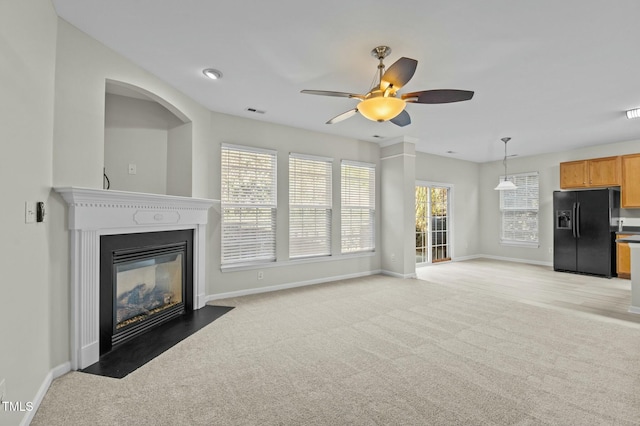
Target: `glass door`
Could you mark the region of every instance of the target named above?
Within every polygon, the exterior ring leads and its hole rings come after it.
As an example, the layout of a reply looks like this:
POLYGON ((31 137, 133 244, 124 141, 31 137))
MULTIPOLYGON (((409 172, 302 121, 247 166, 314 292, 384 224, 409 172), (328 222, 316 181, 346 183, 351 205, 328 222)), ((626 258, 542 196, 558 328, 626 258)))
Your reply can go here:
POLYGON ((416 264, 425 264, 451 260, 450 233, 450 186, 428 185, 425 186, 416 186, 415 194, 416 204, 416 264))

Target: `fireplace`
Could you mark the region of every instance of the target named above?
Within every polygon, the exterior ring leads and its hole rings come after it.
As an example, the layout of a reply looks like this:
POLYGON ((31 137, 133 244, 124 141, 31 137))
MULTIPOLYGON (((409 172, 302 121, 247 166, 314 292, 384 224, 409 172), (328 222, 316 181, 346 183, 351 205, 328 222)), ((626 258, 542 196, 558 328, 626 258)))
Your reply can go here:
POLYGON ((193 246, 192 230, 172 231, 101 236, 100 241, 100 355, 104 354, 116 346, 193 309, 192 274, 193 262, 192 258, 193 246))
MULTIPOLYGON (((101 350, 101 334, 100 301, 101 297, 100 256, 102 238, 106 236, 127 235, 143 236, 170 231, 186 231, 192 233, 192 268, 186 267, 192 276, 190 284, 188 271, 184 284, 183 309, 200 310, 206 303, 205 284, 207 225, 210 207, 219 205, 219 201, 187 197, 70 187, 54 188, 68 204, 68 224, 70 232, 71 283, 71 368, 76 370, 85 368, 99 361, 101 350)), ((157 243, 136 243, 131 248, 152 246, 157 243)))

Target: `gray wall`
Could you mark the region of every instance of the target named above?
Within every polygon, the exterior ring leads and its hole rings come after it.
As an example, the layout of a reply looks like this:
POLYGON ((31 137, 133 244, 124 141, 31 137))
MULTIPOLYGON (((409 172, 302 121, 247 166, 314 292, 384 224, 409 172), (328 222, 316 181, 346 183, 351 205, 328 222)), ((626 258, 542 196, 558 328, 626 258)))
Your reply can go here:
POLYGON ((160 194, 167 194, 167 159, 168 131, 160 129, 140 129, 106 128, 105 133, 105 169, 111 184, 110 189, 115 190, 160 194), (130 174, 128 169, 130 164, 135 166, 136 170, 135 174, 130 174))
POLYGON ((481 166, 477 163, 452 158, 417 152, 416 159, 416 180, 449 184, 453 184, 453 203, 452 207, 453 215, 451 225, 453 240, 454 260, 480 254, 480 235, 481 223, 479 213, 480 202, 479 187, 480 172, 481 166))
MULTIPOLYGON (((207 294, 215 295, 323 281, 335 278, 365 274, 381 269, 380 254, 357 256, 339 256, 339 203, 334 203, 334 257, 328 261, 300 262, 288 261, 288 192, 286 188, 289 151, 334 157, 334 200, 339 200, 340 159, 347 159, 375 163, 380 171, 380 147, 376 144, 213 113, 57 17, 48 0, 21 1, 13 0, 0 3, 0 53, 5 60, 0 70, 2 85, 0 138, 0 176, 5 183, 0 221, 3 237, 0 246, 0 269, 3 274, 0 313, 1 324, 0 379, 6 378, 7 400, 32 401, 52 370, 69 362, 70 286, 69 238, 66 203, 50 188, 58 186, 102 187, 102 168, 105 163, 105 81, 121 81, 150 91, 183 113, 189 124, 169 131, 167 154, 180 152, 180 161, 167 167, 167 177, 178 186, 166 191, 204 198, 220 199, 220 143, 244 144, 278 150, 278 221, 277 248, 278 262, 263 268, 264 280, 257 280, 256 269, 221 272, 219 211, 211 210, 208 232, 207 294), (24 224, 24 202, 46 200, 49 214, 44 224, 24 224), (180 181, 169 176, 183 176, 180 181)), ((509 160, 510 172, 540 171, 541 181, 541 247, 537 249, 515 249, 498 245, 498 194, 493 189, 502 170, 500 162, 479 164, 419 153, 415 156, 416 179, 454 184, 454 241, 456 258, 481 254, 547 263, 551 261, 551 192, 558 187, 558 162, 640 151, 639 140, 578 150, 509 160)), ((0 423, 16 424, 22 416, 0 412, 0 423)), ((382 235, 379 214, 377 235, 382 235)), ((634 210, 627 215, 640 218, 634 210)))
MULTIPOLYGON (((2 276, 0 283, 0 380, 6 379, 6 401, 19 402, 32 402, 51 367, 50 358, 54 347, 60 343, 48 319, 52 300, 57 297, 50 285, 50 259, 57 246, 50 238, 52 222, 25 224, 25 202, 47 201, 52 186, 52 161, 54 114, 54 88, 57 17, 49 1, 2 1, 0 5, 0 86, 0 180, 2 184, 2 208, 0 212, 0 269, 2 276)), ((0 425, 14 425, 20 422, 24 413, 6 412, 0 407, 0 425)))
MULTIPOLYGON (((220 268, 220 226, 209 226, 208 250, 207 291, 210 296, 278 286, 292 285, 363 274, 380 269, 379 251, 371 255, 359 256, 340 254, 340 160, 345 159, 377 164, 377 204, 379 212, 380 198, 380 169, 379 165, 380 149, 377 144, 329 135, 211 112, 211 131, 207 154, 211 186, 207 198, 220 199, 220 149, 222 143, 236 144, 277 150, 278 201, 276 247, 277 262, 244 270, 222 272, 220 268), (307 263, 303 260, 288 261, 288 157, 290 152, 322 156, 333 158, 333 190, 332 257, 307 263), (257 279, 257 270, 263 271, 263 280, 257 279)), ((220 211, 211 211, 210 222, 217 225, 220 220, 220 211)), ((376 235, 380 235, 380 223, 378 219, 376 235)), ((375 243, 380 246, 380 239, 375 243)))
POLYGON ((191 137, 191 123, 185 123, 157 102, 107 93, 105 99, 104 165, 110 182, 110 189, 137 192, 191 196, 191 137), (136 164, 136 174, 130 174, 128 168, 129 164, 136 164))
MULTIPOLYGON (((66 204, 50 187, 73 186, 102 189, 102 169, 105 162, 105 81, 118 81, 141 88, 158 96, 184 114, 190 124, 169 131, 167 151, 180 151, 180 164, 167 166, 167 174, 183 176, 178 189, 167 190, 194 197, 220 199, 220 143, 232 143, 266 147, 278 150, 279 203, 278 226, 278 262, 264 271, 264 279, 258 282, 255 270, 220 272, 219 212, 210 211, 206 292, 210 295, 274 286, 318 282, 337 277, 365 274, 380 269, 379 255, 339 256, 339 238, 334 238, 334 258, 329 261, 310 263, 287 261, 287 205, 288 153, 297 152, 334 157, 335 193, 338 197, 340 158, 379 163, 379 148, 377 144, 305 131, 211 112, 57 17, 46 0, 31 2, 12 1, 10 10, 2 2, 2 30, 15 45, 2 45, 2 54, 11 59, 11 67, 2 67, 6 82, 12 82, 2 96, 7 105, 2 128, 6 140, 16 141, 9 146, 3 144, 4 158, 11 159, 2 169, 4 180, 12 184, 3 215, 8 228, 1 245, 7 265, 3 265, 4 283, 19 283, 3 287, 8 297, 2 296, 4 324, 21 324, 12 330, 2 328, 3 347, 11 347, 10 359, 2 363, 0 378, 6 377, 9 395, 25 401, 32 400, 49 372, 69 362, 70 328, 70 274, 68 212, 66 204), (45 225, 24 225, 24 200, 47 200, 49 215, 45 225), (20 306, 27 303, 31 306, 27 314, 20 306)), ((335 207, 334 237, 339 233, 338 220, 340 210, 335 207)))
MULTIPOLYGON (((527 248, 502 245, 499 242, 500 222, 499 201, 499 192, 492 189, 497 185, 499 176, 504 174, 504 169, 501 161, 480 164, 480 184, 479 189, 480 201, 481 243, 479 253, 485 255, 551 265, 553 261, 553 255, 550 250, 553 246, 553 230, 552 195, 554 190, 559 190, 559 162, 627 154, 640 152, 640 140, 595 146, 576 150, 534 156, 508 158, 508 174, 539 171, 540 186, 539 225, 540 248, 527 248)), ((640 218, 640 210, 628 209, 622 211, 622 216, 630 218, 640 218)))

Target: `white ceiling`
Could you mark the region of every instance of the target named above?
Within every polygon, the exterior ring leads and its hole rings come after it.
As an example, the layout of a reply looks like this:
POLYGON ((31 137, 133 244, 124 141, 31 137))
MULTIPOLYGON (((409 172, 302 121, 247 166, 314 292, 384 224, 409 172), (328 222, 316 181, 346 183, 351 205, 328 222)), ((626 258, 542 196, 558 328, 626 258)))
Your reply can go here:
POLYGON ((638 53, 640 0, 539 0, 533 1, 479 0, 327 0, 310 2, 298 0, 249 1, 245 0, 52 0, 59 16, 214 111, 380 143, 406 137, 414 140, 419 151, 479 162, 502 159, 504 147, 500 137, 510 136, 509 153, 523 156, 588 146, 640 139, 640 120, 626 120, 624 110, 640 106, 640 57, 638 53), (302 88, 367 93, 373 79, 378 61, 369 52, 378 45, 389 45, 393 51, 385 61, 387 67, 404 55, 418 60, 417 72, 401 92, 446 88, 476 91, 472 101, 438 105, 408 104, 412 124, 402 129, 390 123, 375 123, 358 116, 330 126, 325 121, 355 106, 357 100, 299 94, 302 88), (207 80, 200 71, 207 67, 218 68, 225 75, 220 81, 207 80), (247 112, 248 107, 266 111, 264 115, 247 112))

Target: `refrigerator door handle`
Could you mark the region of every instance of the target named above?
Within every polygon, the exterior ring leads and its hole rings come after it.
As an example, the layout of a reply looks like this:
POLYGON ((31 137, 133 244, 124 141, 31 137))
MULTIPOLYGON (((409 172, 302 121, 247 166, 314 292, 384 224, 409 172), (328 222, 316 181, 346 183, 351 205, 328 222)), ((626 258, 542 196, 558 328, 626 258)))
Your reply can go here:
POLYGON ((578 201, 576 209, 576 215, 575 226, 577 238, 579 238, 581 237, 580 232, 580 204, 578 201))
POLYGON ((573 237, 576 238, 577 238, 576 229, 576 203, 573 203, 572 210, 572 229, 573 237))

